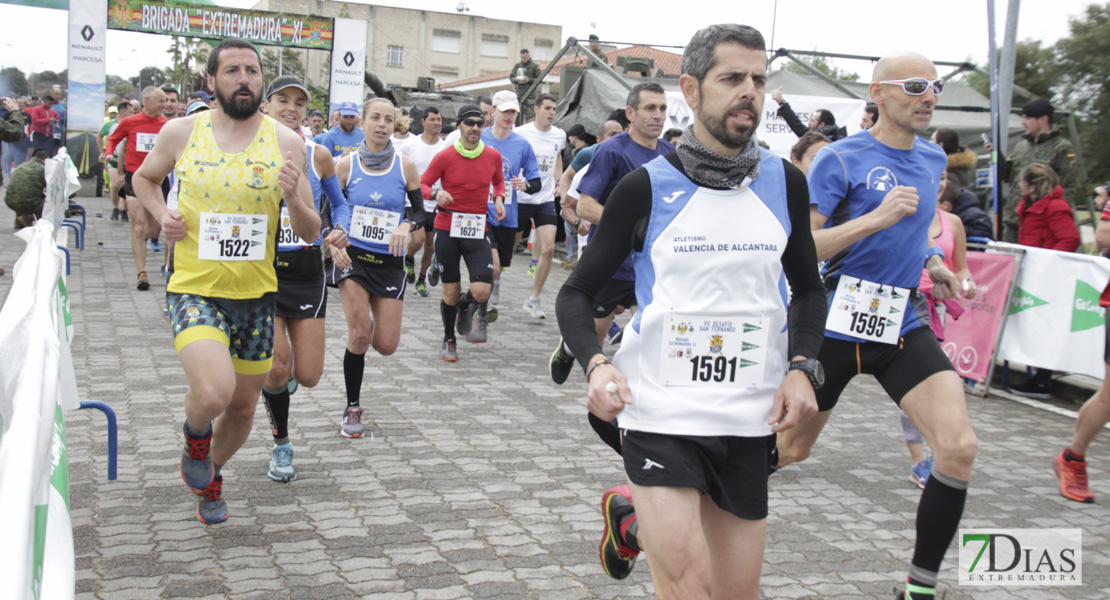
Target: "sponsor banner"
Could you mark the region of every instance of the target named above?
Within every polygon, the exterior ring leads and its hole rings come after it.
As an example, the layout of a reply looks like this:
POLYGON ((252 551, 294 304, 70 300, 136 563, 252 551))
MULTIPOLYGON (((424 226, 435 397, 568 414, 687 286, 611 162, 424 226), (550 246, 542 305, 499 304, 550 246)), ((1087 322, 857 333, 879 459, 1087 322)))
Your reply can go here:
POLYGON ((959 533, 959 584, 979 586, 1082 586, 1082 529, 961 529, 959 533))
POLYGON ((335 18, 335 43, 332 51, 330 82, 330 102, 329 115, 337 109, 339 104, 345 102, 353 102, 361 109, 364 98, 367 26, 364 21, 340 18, 335 18))
POLYGON ((108 26, 113 29, 221 40, 232 37, 242 38, 256 44, 331 50, 334 37, 333 19, 285 13, 235 9, 215 6, 201 6, 186 2, 142 0, 108 0, 108 26))
POLYGON ((107 5, 102 2, 72 2, 69 12, 68 43, 68 75, 66 125, 67 131, 99 131, 104 121, 105 81, 105 52, 107 21, 107 5))
POLYGON ((998 352, 998 358, 1031 366, 1082 374, 1101 379, 1105 374, 1104 357, 1105 335, 1105 309, 1099 305, 1099 296, 1110 280, 1110 261, 1105 258, 1001 243, 991 245, 1025 250, 1014 294, 1008 307, 1005 331, 998 352))
POLYGON ((957 320, 950 315, 945 322, 943 349, 961 377, 972 379, 979 383, 987 383, 998 333, 1006 314, 1008 292, 1014 275, 1015 259, 1013 255, 999 253, 967 252, 968 266, 977 287, 976 297, 972 300, 958 300, 964 311, 957 320))
POLYGON ((43 8, 63 10, 68 10, 69 6, 69 0, 0 0, 0 4, 5 4, 43 8))

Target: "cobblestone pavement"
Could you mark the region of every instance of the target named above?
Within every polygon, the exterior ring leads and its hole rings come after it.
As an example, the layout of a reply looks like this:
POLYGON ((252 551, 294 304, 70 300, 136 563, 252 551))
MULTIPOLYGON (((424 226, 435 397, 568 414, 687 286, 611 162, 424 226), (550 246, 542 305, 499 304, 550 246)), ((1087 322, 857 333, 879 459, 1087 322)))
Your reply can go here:
MULTIPOLYGON (((195 500, 178 475, 185 378, 174 353, 168 324, 160 311, 164 288, 157 270, 162 254, 148 254, 153 290, 138 293, 125 225, 108 221, 108 200, 90 198, 87 249, 74 254, 69 286, 76 331, 73 354, 82 397, 106 401, 119 414, 119 479, 107 481, 105 420, 93 410, 67 415, 78 598, 208 598, 553 599, 650 597, 653 590, 645 561, 624 582, 608 579, 597 562, 600 493, 623 479, 616 456, 587 426, 581 370, 562 387, 550 383, 545 364, 558 336, 552 304, 567 271, 556 266, 542 298, 549 318, 535 321, 519 308, 528 293, 527 257, 518 254, 501 290, 501 316, 485 345, 460 344, 460 363, 447 365, 437 359, 441 330, 437 297, 406 296, 401 346, 391 358, 368 354, 362 402, 375 435, 353 441, 337 435, 344 402, 342 365, 346 331, 338 295, 332 292, 327 323, 327 362, 321 384, 293 395, 291 429, 299 480, 283 485, 265 477, 271 443, 263 407, 253 436, 224 470, 231 520, 205 527, 194 516, 195 500)), ((762 584, 765 598, 892 598, 891 588, 904 578, 911 554, 918 489, 912 485, 897 412, 873 380, 861 378, 848 391, 809 461, 780 471, 771 479, 771 513, 762 584)), ((1080 505, 1060 498, 1049 463, 1073 430, 1073 419, 993 396, 968 400, 981 445, 963 527, 1083 529, 1083 587, 982 588, 958 585, 955 542, 942 572, 948 599, 1102 599, 1110 597, 1109 435, 1092 445, 1092 482, 1102 504, 1080 505)), ((5 234, 0 237, 0 264, 10 272, 0 279, 0 295, 6 297, 22 242, 5 234)), ((0 205, 0 222, 12 223, 12 213, 0 205)))

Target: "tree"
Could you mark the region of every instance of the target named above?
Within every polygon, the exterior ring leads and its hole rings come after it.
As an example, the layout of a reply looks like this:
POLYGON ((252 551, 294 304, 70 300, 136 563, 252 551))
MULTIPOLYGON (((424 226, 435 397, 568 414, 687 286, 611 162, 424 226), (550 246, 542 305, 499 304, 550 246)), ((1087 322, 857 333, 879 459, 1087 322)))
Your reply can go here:
MULTIPOLYGON (((845 71, 840 69, 828 62, 827 58, 820 56, 814 57, 803 57, 801 60, 833 79, 852 82, 858 81, 860 76, 856 73, 845 71)), ((792 72, 805 75, 812 75, 812 73, 800 65, 787 58, 785 63, 782 69, 792 72)))
POLYGON ((141 69, 138 76, 129 79, 133 87, 139 88, 140 90, 148 86, 161 86, 166 83, 166 77, 162 70, 154 66, 148 66, 141 69))
POLYGON ((166 51, 171 57, 173 65, 167 68, 165 74, 168 81, 179 88, 184 93, 193 82, 195 73, 200 69, 200 65, 206 62, 210 47, 205 41, 198 38, 191 38, 174 36, 172 46, 166 51))
POLYGON ((1107 59, 1110 54, 1110 3, 1103 5, 1088 5, 1084 14, 1069 20, 1070 36, 1057 42, 1056 49, 1061 82, 1059 89, 1065 107, 1073 110, 1080 119, 1079 128, 1081 144, 1089 178, 1095 181, 1103 181, 1110 177, 1110 142, 1105 134, 1110 129, 1110 63, 1107 59))
POLYGON ((303 80, 304 76, 304 67, 301 52, 293 48, 280 47, 280 58, 277 50, 262 49, 262 62, 264 79, 268 82, 280 75, 290 75, 303 80))
MULTIPOLYGON (((1052 98, 1061 80, 1061 71, 1056 62, 1056 51, 1051 47, 1041 48, 1041 42, 1036 40, 1025 40, 1017 43, 1015 54, 1014 83, 1030 91, 1038 97, 1052 98)), ((965 78, 968 85, 985 96, 990 95, 988 78, 978 73, 972 72, 965 78)), ((1020 105, 1016 98, 1013 103, 1020 105)))
POLYGON ((10 94, 16 96, 24 96, 28 94, 28 82, 24 73, 18 67, 8 67, 0 71, 0 79, 6 80, 6 85, 0 81, 0 94, 10 94))

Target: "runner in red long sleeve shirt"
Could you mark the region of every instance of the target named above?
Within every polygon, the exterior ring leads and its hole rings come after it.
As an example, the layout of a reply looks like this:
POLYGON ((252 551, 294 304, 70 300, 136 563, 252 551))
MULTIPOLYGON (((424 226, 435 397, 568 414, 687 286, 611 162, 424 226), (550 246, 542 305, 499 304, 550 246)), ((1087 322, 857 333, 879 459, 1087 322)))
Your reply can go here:
MULTIPOLYGON (((138 273, 136 289, 147 290, 150 284, 145 271, 146 239, 158 240, 160 228, 156 220, 149 218, 149 214, 137 197, 132 186, 132 177, 154 146, 155 140, 167 120, 161 115, 161 107, 165 94, 157 87, 151 86, 144 89, 142 93, 143 112, 122 120, 106 142, 105 153, 110 156, 118 144, 126 138, 128 143, 124 168, 124 189, 131 225, 131 246, 138 273)), ((168 179, 162 184, 163 200, 169 192, 168 179)))
POLYGON ((456 122, 461 135, 454 146, 445 149, 435 156, 420 179, 425 197, 435 200, 439 206, 436 217, 434 245, 436 253, 428 273, 428 284, 435 286, 441 277, 444 283, 441 310, 445 332, 440 358, 451 363, 458 360, 455 331, 457 317, 459 334, 467 335, 467 341, 482 343, 486 342, 487 302, 493 281, 491 245, 487 237, 485 222, 488 203, 492 195, 498 219, 504 218, 504 180, 500 154, 493 148, 484 146, 480 140, 485 118, 477 105, 466 105, 460 108, 456 122), (470 277, 469 291, 461 297, 461 283, 460 260, 465 260, 470 277), (430 186, 438 180, 443 187, 432 198, 430 186), (461 309, 458 305, 461 299, 465 303, 461 309))

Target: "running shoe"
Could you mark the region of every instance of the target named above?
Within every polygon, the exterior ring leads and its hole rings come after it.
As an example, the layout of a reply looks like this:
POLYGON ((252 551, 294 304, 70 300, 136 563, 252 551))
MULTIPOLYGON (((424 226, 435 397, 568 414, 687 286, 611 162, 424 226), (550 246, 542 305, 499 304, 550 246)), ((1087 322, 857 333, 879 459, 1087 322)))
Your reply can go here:
POLYGON ((406 256, 404 260, 404 268, 406 272, 406 280, 408 284, 413 284, 416 280, 414 259, 410 256, 406 256))
POLYGON ((212 435, 213 430, 210 423, 201 436, 194 436, 189 433, 187 427, 183 426, 185 441, 185 447, 182 454, 180 470, 183 479, 193 490, 200 490, 206 488, 212 483, 214 475, 213 463, 210 454, 212 435))
POLYGON ((567 379, 574 366, 574 358, 570 353, 566 351, 563 338, 560 337, 557 347, 551 356, 549 364, 549 373, 553 382, 562 385, 567 379))
POLYGON ((453 339, 449 341, 444 341, 441 351, 441 360, 448 362, 458 362, 457 345, 453 339))
POLYGON ((1020 396, 1033 399, 1047 400, 1051 398, 1051 386, 1046 386, 1040 385, 1033 381, 1027 381, 1025 383, 1009 387, 1009 391, 1014 394, 1020 396))
POLYGON ((910 478, 919 488, 924 489, 930 476, 933 464, 933 456, 926 456, 928 457, 911 468, 910 478))
POLYGON ((1087 465, 1086 461, 1066 460, 1063 450, 1053 461, 1053 469, 1058 478, 1061 493, 1064 497, 1077 502, 1088 503, 1093 503, 1095 498, 1089 489, 1088 484, 1087 465))
POLYGON ((164 264, 160 269, 162 277, 165 282, 166 279, 167 281, 169 268, 167 264, 164 264))
POLYGON ((623 532, 621 519, 634 511, 628 484, 609 488, 603 495, 601 504, 604 521, 604 530, 599 549, 599 554, 603 568, 606 574, 615 579, 625 579, 631 572, 639 552, 625 544, 621 536, 623 532))
POLYGON ((196 513, 198 520, 207 524, 216 524, 227 520, 228 512, 226 503, 222 498, 222 484, 223 480, 222 475, 214 477, 210 484, 197 491, 199 498, 196 513))
POLYGON ((152 252, 162 252, 163 248, 162 244, 156 239, 149 239, 152 252))
POLYGON ((616 324, 617 323, 612 321, 607 336, 607 342, 611 345, 619 344, 623 336, 623 331, 620 326, 616 324))
POLYGON ((486 323, 491 324, 497 321, 498 317, 498 310, 495 306, 487 306, 487 310, 486 323))
POLYGON ((466 336, 467 341, 473 343, 485 343, 487 340, 487 318, 475 315, 473 319, 469 332, 466 336))
POLYGON ((268 475, 273 480, 281 482, 290 482, 296 480, 297 476, 293 466, 294 451, 289 443, 281 445, 275 445, 272 451, 268 475))
POLYGON ((119 221, 120 217, 120 211, 118 208, 114 208, 111 215, 110 220, 113 221, 119 221))
POLYGON ((499 304, 499 299, 500 281, 493 283, 491 291, 488 300, 488 304, 492 306, 493 305, 499 304))
POLYGON ((471 316, 476 305, 469 302, 464 301, 460 299, 457 305, 457 319, 456 326, 457 332, 461 335, 465 335, 469 333, 471 329, 471 316))
POLYGON ((425 281, 422 279, 417 282, 415 287, 415 291, 417 295, 423 297, 427 297, 429 294, 425 281))
POLYGON ((364 430, 361 420, 363 410, 359 407, 349 406, 345 408, 341 424, 341 430, 340 432, 343 437, 354 438, 362 438, 364 430))
POLYGON ((528 313, 534 318, 541 319, 545 319, 546 315, 540 304, 540 299, 534 299, 530 298, 523 304, 523 310, 528 313))
POLYGON ((433 287, 437 286, 440 280, 440 269, 434 255, 431 263, 425 274, 428 286, 433 287))
POLYGON ((120 213, 120 221, 123 222, 129 222, 128 210, 121 210, 120 213))
POLYGON ((533 260, 530 265, 528 269, 528 273, 530 277, 535 278, 536 267, 537 265, 537 261, 533 260))
POLYGON ((287 388, 290 395, 296 392, 299 387, 299 382, 291 375, 287 383, 287 388))
POLYGON ((146 273, 147 272, 143 271, 138 273, 136 288, 140 291, 145 291, 149 289, 150 283, 146 273))
POLYGON ((576 256, 560 263, 563 269, 573 270, 577 263, 577 256, 576 256))

